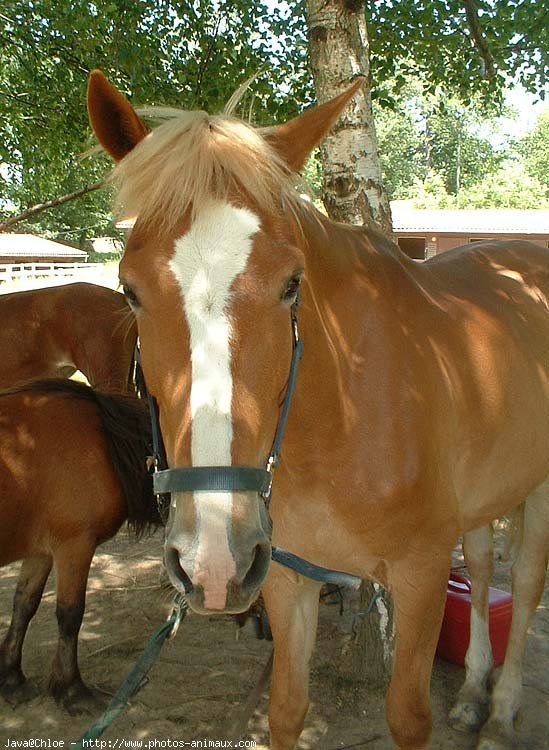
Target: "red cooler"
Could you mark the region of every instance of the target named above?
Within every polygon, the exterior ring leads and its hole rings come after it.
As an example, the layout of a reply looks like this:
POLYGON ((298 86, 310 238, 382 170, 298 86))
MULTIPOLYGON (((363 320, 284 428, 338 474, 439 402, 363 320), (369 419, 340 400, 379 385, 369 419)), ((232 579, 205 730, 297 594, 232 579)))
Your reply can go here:
MULTIPOLYGON (((463 666, 469 642, 470 633, 471 585, 468 579, 456 573, 451 573, 448 585, 446 605, 436 653, 442 658, 453 663, 463 666)), ((496 588, 489 588, 489 631, 495 667, 502 664, 504 660, 510 630, 512 610, 512 595, 496 588)))

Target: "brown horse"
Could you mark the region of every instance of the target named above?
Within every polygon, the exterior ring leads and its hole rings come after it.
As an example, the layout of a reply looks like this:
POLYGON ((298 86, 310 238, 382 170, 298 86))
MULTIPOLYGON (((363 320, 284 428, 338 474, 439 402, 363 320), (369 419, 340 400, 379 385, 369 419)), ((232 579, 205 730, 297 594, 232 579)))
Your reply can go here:
POLYGON ((0 349, 2 353, 0 364, 0 388, 6 388, 36 378, 70 376, 78 369, 85 375, 91 385, 104 391, 122 392, 128 389, 133 354, 136 338, 135 326, 128 314, 128 308, 122 294, 101 286, 82 282, 41 289, 16 292, 0 296, 0 349))
POLYGON ((21 653, 27 628, 39 605, 52 564, 56 569, 58 644, 49 681, 49 691, 71 711, 78 711, 94 700, 82 681, 77 663, 77 639, 84 611, 87 577, 96 546, 114 536, 126 518, 134 532, 138 533, 159 522, 151 484, 145 465, 145 457, 150 450, 147 408, 134 397, 99 393, 84 385, 67 380, 51 380, 31 384, 0 394, 0 566, 23 559, 14 602, 11 624, 0 648, 0 693, 11 703, 32 696, 34 690, 27 685, 21 667, 21 653))
POLYGON ((270 565, 269 523, 259 494, 268 495, 268 482, 258 486, 279 420, 279 409, 300 335, 305 347, 286 430, 281 463, 275 474, 270 509, 273 543, 317 565, 377 580, 394 594, 396 642, 393 673, 387 697, 387 718, 395 743, 402 750, 427 748, 431 729, 429 681, 443 611, 451 551, 460 534, 473 531, 526 500, 528 546, 515 574, 517 603, 509 654, 511 666, 494 689, 492 717, 482 733, 481 748, 502 748, 510 733, 520 681, 517 659, 527 622, 542 590, 549 537, 549 503, 542 485, 549 472, 549 254, 529 242, 481 243, 448 252, 420 265, 405 257, 394 244, 368 228, 344 226, 322 216, 292 188, 292 177, 341 113, 358 86, 280 126, 261 131, 228 117, 185 112, 150 133, 125 98, 97 71, 91 74, 88 103, 92 125, 103 147, 118 163, 115 173, 122 210, 137 218, 120 265, 120 276, 137 320, 145 379, 160 409, 160 422, 167 453, 172 500, 165 548, 167 568, 174 587, 187 590, 190 607, 201 613, 242 611, 262 587, 274 637, 275 655, 269 712, 272 748, 286 750, 295 747, 307 713, 309 660, 314 643, 320 585, 277 564, 270 565), (295 317, 299 292, 298 334, 295 317))

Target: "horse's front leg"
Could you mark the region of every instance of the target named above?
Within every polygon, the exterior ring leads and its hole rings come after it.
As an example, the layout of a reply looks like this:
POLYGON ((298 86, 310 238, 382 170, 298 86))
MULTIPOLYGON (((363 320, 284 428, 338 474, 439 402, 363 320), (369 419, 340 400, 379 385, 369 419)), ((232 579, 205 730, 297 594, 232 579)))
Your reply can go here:
POLYGON ((309 664, 316 637, 320 589, 321 585, 273 563, 268 578, 262 590, 274 639, 274 659, 269 708, 269 720, 272 750, 293 750, 302 731, 309 701, 309 664))
POLYGON ((393 673, 387 696, 386 710, 388 723, 396 746, 400 750, 424 750, 428 748, 431 729, 430 683, 433 661, 443 615, 450 559, 450 548, 443 553, 426 547, 425 554, 430 554, 430 559, 409 557, 392 566, 389 577, 394 600, 395 624, 395 649, 393 673))

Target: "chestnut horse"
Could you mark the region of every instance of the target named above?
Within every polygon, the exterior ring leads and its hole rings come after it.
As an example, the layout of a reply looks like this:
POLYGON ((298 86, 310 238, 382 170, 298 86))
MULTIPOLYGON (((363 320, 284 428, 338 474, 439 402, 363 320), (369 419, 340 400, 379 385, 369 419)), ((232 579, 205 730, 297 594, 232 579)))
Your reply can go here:
POLYGON ((34 290, 29 290, 0 295, 0 348, 2 355, 0 362, 0 388, 6 388, 36 378, 70 376, 78 369, 85 375, 91 385, 105 391, 122 392, 129 388, 133 354, 136 338, 135 325, 128 315, 128 306, 120 293, 98 285, 81 282, 34 290))
POLYGON ((402 750, 428 748, 431 725, 429 682, 444 605, 451 552, 460 534, 473 531, 526 500, 528 546, 518 571, 520 611, 513 622, 512 666, 495 688, 492 717, 483 734, 482 747, 501 747, 513 719, 520 676, 515 666, 528 619, 540 596, 549 537, 549 505, 542 485, 549 473, 549 261, 548 251, 527 242, 487 242, 450 251, 420 265, 372 229, 334 223, 299 198, 292 178, 362 84, 357 80, 344 94, 279 126, 260 131, 230 117, 184 112, 149 132, 128 102, 97 70, 89 82, 88 105, 92 125, 102 146, 118 162, 115 172, 121 210, 137 219, 120 264, 120 279, 136 317, 145 379, 158 404, 169 469, 172 496, 165 548, 166 565, 174 587, 187 591, 190 607, 203 614, 243 611, 262 588, 273 632, 275 651, 269 713, 272 749, 290 750, 298 740, 307 711, 309 662, 315 638, 320 584, 271 561, 270 522, 261 496, 269 496, 269 485, 255 479, 272 475, 272 462, 264 469, 278 427, 280 402, 287 408, 298 336, 305 348, 288 417, 280 466, 275 472, 270 511, 273 544, 320 566, 376 580, 392 592, 395 609, 396 642, 393 673, 387 696, 387 718, 395 743, 402 750))
POLYGON ((81 679, 77 659, 77 639, 84 611, 87 577, 96 546, 114 536, 125 519, 137 534, 159 521, 150 478, 146 469, 145 457, 150 452, 148 414, 145 405, 134 397, 99 393, 84 385, 67 380, 51 380, 32 383, 0 394, 0 566, 23 559, 14 602, 11 624, 0 647, 0 693, 12 704, 33 696, 34 691, 26 682, 21 667, 21 653, 27 628, 39 605, 50 570, 55 564, 59 641, 49 680, 49 691, 73 713, 95 702, 81 679))

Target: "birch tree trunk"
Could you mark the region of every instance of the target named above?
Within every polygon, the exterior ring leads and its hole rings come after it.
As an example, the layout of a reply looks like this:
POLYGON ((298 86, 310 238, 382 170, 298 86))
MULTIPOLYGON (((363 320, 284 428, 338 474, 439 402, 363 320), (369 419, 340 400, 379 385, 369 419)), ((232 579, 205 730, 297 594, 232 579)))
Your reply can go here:
MULTIPOLYGON (((359 75, 365 76, 365 83, 320 147, 323 170, 323 201, 329 216, 335 220, 358 225, 374 223, 384 234, 392 235, 392 227, 389 201, 381 183, 381 173, 369 85, 369 51, 364 0, 307 0, 310 58, 318 103, 323 102, 339 94, 359 75)), ((353 636, 342 657, 341 668, 345 674, 368 684, 369 688, 380 689, 386 687, 392 665, 393 633, 392 601, 387 593, 371 581, 363 581, 360 593, 359 614, 355 620, 353 636)))
POLYGON ((329 216, 334 220, 355 224, 374 224, 386 234, 392 234, 392 226, 389 202, 381 183, 381 169, 373 117, 369 80, 369 48, 365 14, 365 0, 307 0, 309 39, 309 53, 317 99, 321 103, 341 93, 359 75, 366 76, 365 84, 355 97, 325 140, 321 148, 321 159, 323 167, 323 201, 329 216))

